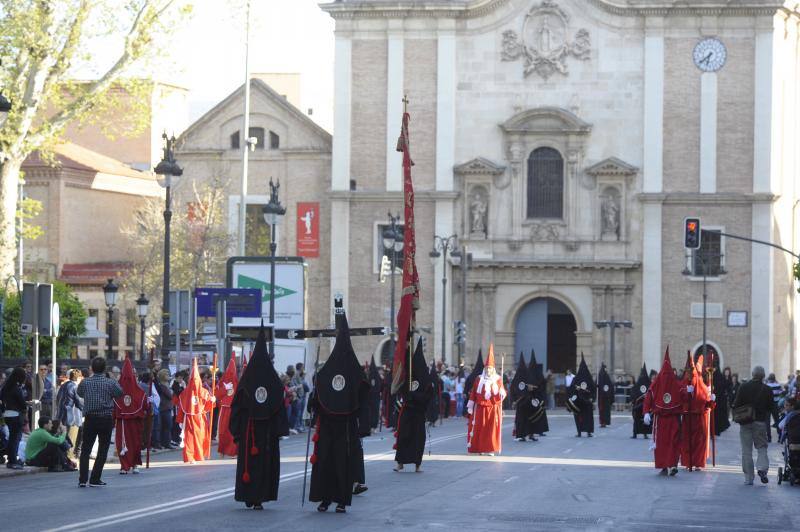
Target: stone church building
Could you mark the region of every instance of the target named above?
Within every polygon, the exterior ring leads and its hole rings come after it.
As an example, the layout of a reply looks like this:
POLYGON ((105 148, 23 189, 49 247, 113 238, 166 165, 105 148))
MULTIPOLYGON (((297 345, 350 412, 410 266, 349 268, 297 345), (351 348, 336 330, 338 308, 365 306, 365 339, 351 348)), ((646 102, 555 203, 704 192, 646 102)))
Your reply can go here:
POLYGON ((341 0, 321 5, 335 20, 335 106, 330 191, 326 199, 330 224, 330 291, 344 293, 351 324, 387 323, 388 286, 378 282, 387 212, 403 214, 401 155, 395 151, 405 94, 409 101, 411 146, 417 203, 417 262, 422 283, 422 307, 417 326, 432 330, 428 352, 441 358, 441 334, 446 335, 444 358, 454 364, 453 319, 467 320, 466 363, 493 342, 509 367, 514 353, 536 351, 538 360, 558 373, 573 367, 582 351, 593 369, 611 361, 609 330, 596 327, 595 322, 613 319, 632 321, 632 328, 616 328, 614 370, 636 375, 643 361, 655 369, 668 345, 676 365, 702 346, 703 285, 707 287, 707 344, 732 370, 745 374, 757 363, 783 377, 797 366, 797 303, 791 256, 772 248, 706 232, 699 252, 689 253, 683 247, 684 217, 699 216, 703 228, 776 243, 796 250, 798 183, 798 29, 800 10, 797 1, 646 0, 341 0), (454 235, 474 257, 467 276, 466 315, 461 316, 461 265, 427 260, 435 238, 454 235))

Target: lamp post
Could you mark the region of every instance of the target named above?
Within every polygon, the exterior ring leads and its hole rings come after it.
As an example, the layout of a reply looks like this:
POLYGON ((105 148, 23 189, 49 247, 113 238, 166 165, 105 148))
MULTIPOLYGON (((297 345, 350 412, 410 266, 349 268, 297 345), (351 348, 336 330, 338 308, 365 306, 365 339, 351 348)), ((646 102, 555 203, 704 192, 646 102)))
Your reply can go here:
POLYGON ((432 264, 435 265, 436 260, 442 256, 442 328, 441 332, 442 338, 442 351, 441 356, 442 362, 445 362, 446 342, 446 309, 447 259, 448 253, 454 257, 461 257, 461 253, 457 248, 457 235, 454 234, 447 237, 442 237, 438 235, 434 235, 433 249, 429 254, 432 264))
POLYGON ((112 360, 112 341, 113 319, 113 311, 116 303, 118 292, 118 286, 114 283, 113 279, 109 278, 106 285, 103 286, 103 290, 105 301, 107 308, 107 334, 108 338, 106 344, 106 356, 107 360, 112 360))
POLYGON ((171 206, 171 195, 172 179, 181 176, 184 171, 178 165, 174 157, 175 136, 169 137, 163 132, 162 137, 164 141, 163 157, 156 167, 155 172, 162 177, 158 179, 159 185, 165 188, 165 209, 163 214, 165 225, 164 252, 161 333, 161 349, 162 367, 168 367, 169 361, 169 302, 170 280, 170 223, 172 215, 171 206))
MULTIPOLYGON (((708 264, 709 259, 717 258, 721 260, 724 254, 711 254, 703 253, 697 251, 693 252, 693 258, 700 260, 702 271, 702 281, 703 291, 702 296, 703 300, 702 307, 702 343, 701 347, 704 360, 707 361, 707 286, 708 264)), ((687 267, 682 272, 683 275, 689 276, 695 274, 687 267)), ((717 275, 722 275, 727 273, 721 265, 717 275)), ((692 357, 693 364, 696 357, 693 352, 692 357)))
POLYGON ((390 226, 384 230, 382 235, 384 249, 390 249, 392 258, 391 262, 390 275, 390 342, 391 356, 394 356, 395 346, 395 278, 397 258, 397 254, 403 250, 404 245, 404 241, 398 227, 399 213, 394 217, 389 211, 390 226))
POLYGON ((145 321, 148 311, 149 301, 143 292, 142 292, 136 301, 137 309, 137 314, 140 320, 140 360, 145 361, 145 321))
POLYGON ((269 317, 273 332, 270 339, 269 347, 270 357, 274 359, 275 353, 274 337, 275 295, 275 258, 277 246, 276 239, 276 230, 286 212, 285 207, 281 205, 278 196, 280 186, 279 179, 275 185, 270 178, 270 198, 269 202, 262 210, 265 222, 271 226, 270 253, 270 296, 269 317))
POLYGON ((609 320, 594 321, 594 325, 599 329, 608 328, 610 329, 610 363, 612 376, 615 370, 615 332, 617 328, 632 328, 634 324, 629 320, 617 321, 612 314, 609 320))

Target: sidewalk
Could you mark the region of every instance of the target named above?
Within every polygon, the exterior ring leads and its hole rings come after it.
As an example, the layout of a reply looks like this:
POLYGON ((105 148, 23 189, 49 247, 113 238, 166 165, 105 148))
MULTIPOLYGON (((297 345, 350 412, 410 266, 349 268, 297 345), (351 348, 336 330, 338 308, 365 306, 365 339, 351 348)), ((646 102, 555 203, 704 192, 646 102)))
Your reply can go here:
MULTIPOLYGON (((11 477, 48 472, 46 467, 38 467, 26 466, 21 470, 8 469, 5 464, 0 465, 0 479, 11 477)), ((118 463, 119 461, 112 442, 112 444, 109 449, 109 455, 107 458, 106 463, 118 463)), ((172 453, 177 451, 182 452, 182 448, 175 449, 151 450, 151 456, 172 453)), ((144 461, 145 450, 141 452, 144 461)))

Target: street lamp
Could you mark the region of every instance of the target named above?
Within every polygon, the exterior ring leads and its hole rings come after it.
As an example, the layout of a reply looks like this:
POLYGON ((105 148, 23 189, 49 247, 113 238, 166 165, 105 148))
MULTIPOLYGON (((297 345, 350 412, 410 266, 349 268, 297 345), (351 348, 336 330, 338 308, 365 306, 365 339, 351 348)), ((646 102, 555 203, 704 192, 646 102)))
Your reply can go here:
POLYGON ((390 226, 384 230, 382 236, 384 249, 389 249, 392 255, 390 273, 390 348, 391 356, 394 357, 395 345, 395 278, 397 258, 397 254, 403 250, 404 245, 404 241, 398 227, 399 213, 395 217, 389 211, 390 226))
MULTIPOLYGON (((718 254, 701 253, 702 249, 693 251, 692 257, 700 261, 702 270, 703 296, 702 335, 702 352, 704 361, 707 361, 707 280, 709 259, 720 259, 720 266, 717 275, 723 275, 727 273, 722 266, 722 262, 723 254, 718 254)), ((696 272, 691 272, 687 266, 682 272, 683 275, 688 276, 692 275, 696 272)), ((692 352, 692 360, 694 364, 695 356, 692 352)), ((702 231, 701 229, 701 242, 702 240, 702 231)))
POLYGON ((168 367, 169 361, 169 302, 170 280, 170 223, 172 215, 171 206, 171 196, 172 178, 176 178, 182 175, 183 171, 175 161, 174 152, 175 136, 169 137, 164 132, 161 137, 164 141, 163 157, 155 169, 156 174, 164 177, 158 179, 159 185, 165 188, 165 209, 163 214, 165 225, 164 252, 162 308, 161 333, 161 349, 162 367, 168 367))
POLYGON ((112 335, 113 315, 113 311, 116 304, 118 293, 118 286, 114 283, 113 279, 109 278, 106 285, 103 286, 103 290, 105 301, 107 308, 107 335, 108 337, 106 345, 106 358, 111 361, 112 355, 112 335))
POLYGON ((447 237, 442 237, 438 235, 434 235, 433 249, 429 254, 431 262, 434 266, 437 259, 442 256, 442 328, 441 332, 442 338, 442 352, 441 354, 442 362, 445 362, 446 342, 446 309, 447 259, 448 253, 454 257, 461 257, 461 253, 457 248, 457 235, 454 234, 447 237))
POLYGON ((615 332, 617 328, 632 328, 634 324, 629 320, 617 321, 612 314, 609 320, 594 321, 595 326, 599 329, 608 328, 610 329, 610 363, 612 376, 615 370, 615 332))
POLYGON ((269 319, 273 329, 273 333, 270 338, 269 349, 270 357, 274 358, 275 354, 274 345, 274 335, 275 325, 274 321, 275 299, 275 258, 277 246, 276 239, 276 230, 286 212, 286 208, 279 202, 278 194, 280 186, 279 179, 275 185, 270 178, 270 198, 269 202, 262 210, 265 222, 271 226, 270 251, 270 296, 269 319))
POLYGON ((149 301, 143 292, 139 297, 136 301, 137 309, 137 314, 140 320, 140 352, 141 360, 145 361, 145 320, 148 312, 149 301))

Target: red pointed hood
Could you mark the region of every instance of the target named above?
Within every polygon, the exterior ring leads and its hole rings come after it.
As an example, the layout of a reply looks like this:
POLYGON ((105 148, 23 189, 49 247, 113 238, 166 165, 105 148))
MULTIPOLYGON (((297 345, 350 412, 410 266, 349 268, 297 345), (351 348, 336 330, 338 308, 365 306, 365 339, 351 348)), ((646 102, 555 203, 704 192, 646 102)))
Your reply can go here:
POLYGON ((708 386, 703 382, 704 357, 700 355, 692 371, 690 377, 687 373, 686 380, 687 384, 694 386, 694 390, 690 395, 691 412, 699 413, 704 411, 706 405, 710 400, 710 392, 708 386))
POLYGON ((185 414, 190 415, 196 415, 202 413, 203 409, 200 403, 199 398, 203 389, 202 385, 202 381, 199 374, 196 358, 193 358, 192 370, 185 389, 181 393, 178 400, 178 405, 185 414))
POLYGON ((232 357, 225 372, 217 385, 216 391, 216 395, 218 402, 218 406, 225 407, 229 407, 232 401, 238 385, 238 378, 235 358, 232 357))
POLYGON ((489 352, 484 366, 486 368, 491 367, 495 367, 495 362, 494 355, 493 344, 490 344, 489 348, 489 352))
POLYGON ((682 407, 681 395, 682 393, 682 385, 675 375, 669 355, 669 347, 667 347, 663 363, 661 369, 651 385, 649 392, 652 394, 653 410, 657 413, 679 412, 682 407))
POLYGON ((132 418, 143 417, 148 410, 147 395, 140 387, 136 377, 136 373, 129 358, 126 357, 122 370, 119 383, 123 391, 123 396, 114 399, 114 418, 132 418))

